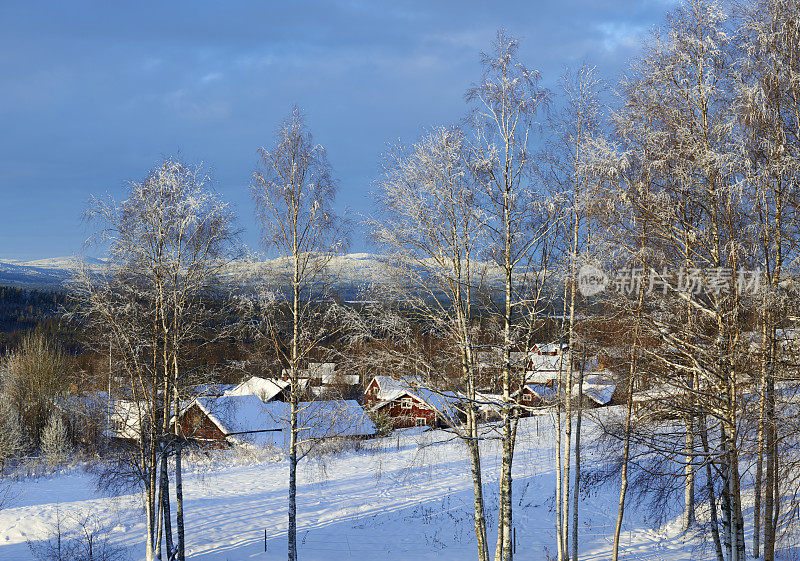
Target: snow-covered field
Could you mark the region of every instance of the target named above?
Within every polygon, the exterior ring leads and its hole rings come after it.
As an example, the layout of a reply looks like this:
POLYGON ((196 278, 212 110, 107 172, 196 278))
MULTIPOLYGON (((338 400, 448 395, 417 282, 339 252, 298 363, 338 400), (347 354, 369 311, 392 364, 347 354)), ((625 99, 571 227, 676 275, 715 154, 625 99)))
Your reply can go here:
MULTIPOLYGON (((366 442, 355 449, 303 460, 298 490, 298 538, 301 560, 375 559, 390 560, 461 560, 475 558, 471 513, 472 487, 463 445, 443 432, 412 429, 385 438, 366 442)), ((195 459, 185 479, 188 558, 205 560, 280 559, 286 558, 286 462, 265 453, 255 457, 226 450, 209 459, 195 459)), ((69 530, 77 514, 93 513, 107 527, 111 541, 128 549, 131 559, 143 559, 144 522, 141 499, 136 493, 110 497, 96 491, 93 477, 75 468, 49 477, 19 481, 13 490, 15 497, 0 514, 0 559, 7 561, 32 559, 27 542, 47 538, 59 517, 63 528, 69 530)), ((554 501, 554 454, 550 416, 522 419, 515 459, 513 504, 517 543, 516 560, 555 558, 554 501)), ((622 537, 622 559, 711 559, 713 550, 699 546, 702 540, 680 533, 679 512, 667 517, 667 523, 656 529, 632 496, 622 537)), ((580 559, 608 560, 619 489, 615 483, 593 491, 581 501, 580 559)), ((500 453, 490 441, 484 449, 488 516, 497 517, 495 477, 500 453)), ((586 465, 602 461, 598 451, 587 452, 586 465)), ((591 440, 593 422, 586 422, 586 441, 591 440)))

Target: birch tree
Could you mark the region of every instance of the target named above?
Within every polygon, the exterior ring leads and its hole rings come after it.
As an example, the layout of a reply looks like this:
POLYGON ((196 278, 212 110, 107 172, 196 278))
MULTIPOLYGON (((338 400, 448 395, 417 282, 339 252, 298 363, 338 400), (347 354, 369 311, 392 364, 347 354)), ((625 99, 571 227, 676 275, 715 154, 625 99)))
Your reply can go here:
POLYGON ((181 396, 185 389, 184 371, 189 360, 187 344, 191 340, 195 346, 214 340, 215 316, 219 309, 216 291, 219 287, 218 276, 237 253, 236 233, 231 212, 208 188, 209 180, 200 166, 189 165, 175 158, 168 158, 148 174, 142 182, 131 182, 127 199, 119 204, 112 199, 93 199, 88 218, 101 226, 94 239, 109 249, 108 269, 100 276, 83 271, 72 282, 73 295, 80 306, 78 315, 101 336, 103 347, 109 343, 129 377, 129 397, 135 406, 139 436, 138 470, 144 481, 147 511, 146 555, 148 560, 161 557, 162 529, 166 540, 167 559, 183 560, 185 548, 181 456, 184 438, 170 421, 178 415, 181 396), (176 542, 172 540, 167 455, 175 454, 176 542))
MULTIPOLYGON (((629 149, 621 161, 641 163, 645 174, 623 182, 626 199, 636 217, 635 227, 645 235, 647 258, 643 269, 658 287, 657 298, 650 298, 651 312, 642 317, 648 333, 660 343, 647 353, 660 364, 661 381, 676 391, 671 412, 685 419, 684 459, 674 463, 684 472, 686 525, 693 521, 696 454, 692 434, 699 425, 704 446, 710 442, 710 449, 703 453, 703 462, 718 468, 723 484, 724 535, 728 559, 744 558, 744 525, 741 503, 739 460, 741 387, 746 360, 741 331, 748 306, 731 275, 720 280, 714 272, 736 271, 748 265, 747 241, 742 235, 746 211, 742 204, 741 167, 736 143, 738 131, 733 106, 733 51, 724 11, 714 4, 689 2, 669 15, 663 31, 657 32, 625 85, 625 107, 617 123, 618 135, 629 149), (696 279, 687 281, 690 272, 696 279)), ((650 450, 665 456, 673 454, 675 433, 653 432, 650 450)))
POLYGON ((290 382, 289 446, 288 537, 288 560, 297 560, 297 466, 299 459, 299 441, 302 428, 298 423, 303 386, 301 378, 303 369, 316 352, 320 351, 332 325, 324 302, 328 298, 326 278, 328 266, 333 256, 344 248, 343 222, 333 212, 336 187, 324 148, 315 144, 299 108, 294 107, 287 118, 277 127, 273 146, 260 149, 260 164, 253 176, 251 187, 266 250, 275 252, 285 270, 281 284, 268 289, 261 309, 267 313, 265 334, 273 346, 290 382))
POLYGON ((502 398, 501 426, 502 458, 500 480, 500 504, 495 561, 509 561, 512 554, 512 466, 518 420, 512 400, 512 351, 519 347, 525 348, 531 310, 539 301, 529 293, 526 283, 538 278, 533 270, 538 261, 550 230, 542 219, 547 203, 534 181, 535 159, 528 144, 539 125, 537 119, 549 93, 539 86, 539 73, 529 69, 517 58, 518 42, 501 29, 490 53, 482 55, 483 74, 481 80, 468 90, 467 99, 471 106, 470 157, 478 186, 485 201, 483 226, 487 247, 486 255, 502 276, 502 295, 487 302, 501 325, 503 339, 499 342, 502 398), (521 313, 524 299, 531 304, 521 313))
POLYGON ((779 327, 786 323, 786 310, 791 309, 792 296, 785 284, 787 275, 796 274, 792 263, 797 257, 799 238, 797 228, 798 193, 797 186, 800 175, 800 67, 798 56, 800 50, 800 5, 793 1, 765 0, 747 4, 743 10, 740 27, 741 66, 743 71, 737 87, 744 137, 744 146, 752 204, 751 226, 749 230, 758 241, 755 249, 758 264, 764 270, 766 283, 762 293, 759 392, 760 398, 756 460, 753 556, 760 557, 763 527, 763 556, 768 561, 774 560, 778 502, 775 493, 779 460, 777 430, 775 381, 781 377, 779 327))
POLYGON ((572 515, 572 558, 577 559, 579 490, 580 480, 580 434, 582 415, 582 395, 572 395, 576 384, 580 394, 583 384, 584 364, 574 373, 580 355, 578 326, 575 318, 579 296, 577 292, 578 271, 581 265, 592 261, 592 256, 587 253, 590 228, 588 222, 591 203, 594 197, 591 175, 587 174, 585 161, 588 147, 600 131, 602 112, 600 97, 603 87, 595 69, 585 64, 572 73, 567 72, 560 81, 562 107, 548 119, 548 139, 544 153, 544 179, 554 193, 554 198, 561 201, 560 208, 564 215, 559 224, 558 235, 564 287, 561 334, 559 341, 566 340, 567 358, 563 366, 566 370, 561 381, 563 398, 557 410, 557 446, 563 445, 563 451, 557 455, 559 462, 557 480, 557 530, 559 559, 569 558, 570 499, 570 469, 572 454, 572 438, 573 416, 577 418, 574 448, 575 467, 571 509, 572 515), (562 424, 562 406, 564 415, 562 424))
POLYGON ((432 404, 441 419, 451 419, 448 427, 465 444, 470 462, 474 496, 474 525, 479 561, 487 561, 489 557, 486 527, 480 445, 483 435, 479 428, 477 361, 478 344, 475 311, 476 292, 484 288, 486 265, 477 259, 481 249, 480 202, 474 188, 466 151, 467 143, 461 129, 441 127, 433 130, 412 146, 395 148, 387 159, 378 197, 383 209, 383 219, 373 224, 376 236, 394 263, 394 281, 388 295, 387 310, 400 305, 402 311, 382 314, 384 319, 373 326, 384 332, 378 360, 397 366, 396 371, 413 372, 416 383, 420 381, 435 395, 447 395, 447 399, 432 404), (408 336, 413 332, 410 321, 419 324, 439 342, 433 356, 425 353, 417 338, 408 336), (464 412, 464 425, 452 418, 452 411, 441 410, 444 402, 464 412))

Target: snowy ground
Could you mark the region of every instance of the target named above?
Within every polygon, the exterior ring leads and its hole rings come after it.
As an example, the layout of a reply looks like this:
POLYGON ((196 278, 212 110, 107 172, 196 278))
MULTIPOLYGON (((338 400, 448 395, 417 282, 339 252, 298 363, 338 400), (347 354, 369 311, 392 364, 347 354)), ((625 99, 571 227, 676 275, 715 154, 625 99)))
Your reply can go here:
MULTIPOLYGON (((304 460, 298 490, 298 537, 301 560, 375 559, 390 560, 461 560, 475 558, 471 515, 472 487, 463 445, 439 431, 420 432, 413 430, 363 444, 362 449, 304 460)), ((254 463, 227 451, 211 462, 196 462, 185 477, 187 558, 214 561, 249 559, 284 559, 286 555, 286 463, 263 455, 254 463)), ((8 561, 32 559, 27 540, 40 540, 52 533, 58 511, 63 527, 72 524, 75 513, 94 513, 109 528, 111 541, 128 548, 131 559, 143 559, 144 522, 140 497, 135 494, 110 497, 97 493, 91 476, 76 469, 45 478, 29 479, 17 484, 11 505, 0 512, 0 559, 8 561)), ((550 416, 522 420, 515 459, 513 504, 517 541, 516 561, 554 557, 554 456, 550 416)), ((711 558, 713 552, 679 532, 678 514, 656 530, 632 499, 622 537, 622 559, 670 560, 711 558)), ((595 491, 581 502, 581 560, 608 560, 616 514, 617 484, 595 491)), ((492 519, 497 516, 495 475, 499 457, 495 446, 488 442, 484 453, 488 514, 492 519)))

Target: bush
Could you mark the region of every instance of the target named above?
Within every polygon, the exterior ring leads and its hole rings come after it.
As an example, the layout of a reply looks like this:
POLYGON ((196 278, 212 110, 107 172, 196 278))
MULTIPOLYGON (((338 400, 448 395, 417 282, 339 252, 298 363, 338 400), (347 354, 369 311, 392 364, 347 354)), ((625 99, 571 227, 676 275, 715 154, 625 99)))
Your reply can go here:
POLYGON ((120 546, 111 544, 108 539, 108 529, 103 526, 95 514, 75 514, 67 517, 67 522, 71 522, 77 527, 70 532, 65 529, 58 511, 56 522, 52 529, 52 536, 47 540, 27 542, 33 556, 38 561, 121 561, 127 558, 125 550, 120 546))
POLYGON ((18 413, 14 407, 6 397, 3 395, 0 399, 0 470, 4 469, 7 461, 24 452, 24 442, 21 421, 18 413))
POLYGON ((41 443, 41 447, 42 453, 45 459, 50 466, 56 466, 65 463, 69 455, 70 447, 66 425, 58 412, 52 412, 42 432, 41 443))

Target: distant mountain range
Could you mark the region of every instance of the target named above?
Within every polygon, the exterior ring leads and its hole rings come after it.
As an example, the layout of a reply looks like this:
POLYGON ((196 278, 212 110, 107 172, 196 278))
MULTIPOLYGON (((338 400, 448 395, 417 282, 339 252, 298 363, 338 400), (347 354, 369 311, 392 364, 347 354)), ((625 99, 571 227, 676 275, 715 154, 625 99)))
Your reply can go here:
MULTIPOLYGON (((27 261, 0 259, 0 286, 11 286, 43 290, 59 291, 65 289, 65 282, 71 277, 82 260, 91 270, 101 271, 105 265, 104 259, 69 256, 27 261)), ((391 265, 385 256, 363 253, 355 253, 335 257, 330 264, 334 284, 343 299, 357 299, 368 288, 387 283, 390 279, 391 265)), ((253 275, 260 272, 277 273, 283 268, 280 261, 274 260, 261 262, 249 261, 240 261, 231 265, 229 274, 253 275)))
MULTIPOLYGON (((332 286, 340 298, 348 301, 369 300, 385 296, 387 286, 391 284, 394 267, 393 259, 384 255, 364 253, 354 253, 334 257, 329 265, 330 279, 332 286)), ((66 289, 66 283, 73 275, 81 261, 91 270, 101 273, 106 265, 106 260, 86 257, 68 256, 27 261, 0 259, 0 285, 49 291, 61 291, 66 289)), ((242 260, 231 263, 223 277, 230 279, 241 279, 245 284, 262 282, 286 272, 285 261, 277 259, 262 261, 242 260)), ((486 274, 484 281, 498 289, 503 283, 498 270, 486 274)), ((475 263, 482 268, 486 265, 475 263)))

